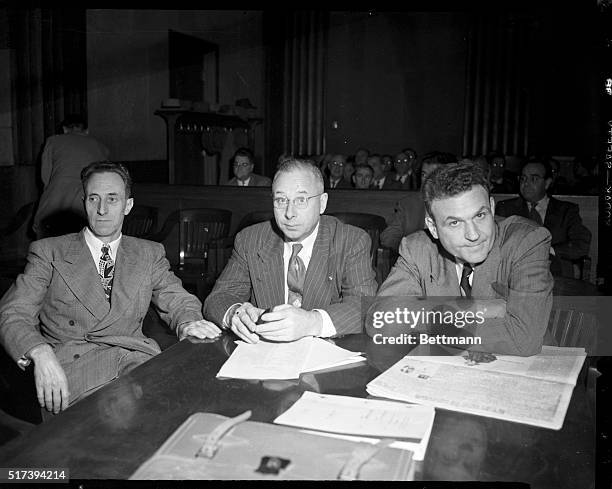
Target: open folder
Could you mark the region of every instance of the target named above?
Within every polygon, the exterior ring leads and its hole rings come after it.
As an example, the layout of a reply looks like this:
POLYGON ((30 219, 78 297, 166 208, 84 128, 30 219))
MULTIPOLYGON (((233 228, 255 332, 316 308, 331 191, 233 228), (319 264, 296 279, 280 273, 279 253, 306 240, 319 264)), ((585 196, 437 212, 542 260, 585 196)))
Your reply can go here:
POLYGON ((339 347, 321 338, 305 337, 296 341, 284 343, 262 341, 252 344, 240 342, 218 372, 217 377, 260 380, 273 379, 277 380, 298 379, 301 373, 314 371, 362 361, 366 360, 357 352, 353 352, 339 347))

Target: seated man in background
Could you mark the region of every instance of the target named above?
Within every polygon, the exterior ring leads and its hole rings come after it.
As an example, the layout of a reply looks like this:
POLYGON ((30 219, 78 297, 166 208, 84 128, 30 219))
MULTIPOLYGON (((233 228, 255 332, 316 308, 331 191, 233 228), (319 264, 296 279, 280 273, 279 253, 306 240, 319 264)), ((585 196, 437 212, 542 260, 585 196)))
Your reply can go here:
POLYGON ((253 173, 254 165, 254 157, 252 152, 247 148, 240 148, 235 153, 232 159, 234 177, 229 180, 225 185, 232 186, 271 186, 271 178, 253 173))
POLYGON ((422 191, 425 208, 427 229, 414 233, 403 239, 400 248, 400 256, 379 291, 377 296, 469 297, 472 311, 481 311, 485 319, 483 323, 467 325, 461 330, 452 328, 481 339, 481 345, 469 347, 479 351, 527 356, 540 352, 552 305, 553 280, 548 267, 548 253, 550 245, 550 233, 544 228, 526 219, 515 216, 496 222, 494 216, 495 202, 489 193, 489 184, 481 168, 472 164, 449 164, 436 169, 424 182, 422 191))
MULTIPOLYGON (((409 195, 396 203, 393 216, 386 227, 381 234, 380 238, 381 246, 385 247, 397 252, 402 238, 415 231, 423 229, 425 225, 425 216, 424 207, 420 198, 416 199, 414 195, 409 195)), ((440 166, 456 161, 455 157, 449 153, 444 153, 436 151, 426 154, 423 158, 421 169, 421 181, 424 181, 431 172, 440 166)))
POLYGON ((552 172, 549 162, 536 159, 531 159, 524 164, 521 171, 520 184, 520 197, 499 202, 496 209, 497 214, 504 217, 516 215, 528 218, 549 230, 552 237, 550 250, 551 258, 551 272, 555 275, 560 275, 573 277, 573 268, 570 260, 574 260, 589 254, 591 238, 591 233, 582 223, 577 204, 556 199, 547 195, 547 191, 552 183, 552 172))
POLYGON ((395 155, 393 163, 394 163, 395 174, 394 174, 392 179, 396 182, 399 190, 417 190, 420 186, 417 165, 417 152, 409 148, 395 155))
POLYGON ((348 188, 352 188, 350 181, 344 178, 344 167, 348 164, 345 155, 337 154, 330 160, 328 164, 329 178, 325 180, 325 189, 348 188))
POLYGON ((380 190, 389 189, 399 189, 399 184, 393 180, 393 178, 388 176, 385 172, 384 164, 381 156, 377 154, 368 156, 367 163, 373 170, 373 175, 371 188, 380 190))
POLYGON ((84 168, 81 174, 88 226, 78 233, 35 241, 31 244, 25 269, 0 302, 0 341, 9 355, 23 368, 33 362, 37 396, 41 406, 56 414, 118 376, 123 375, 161 351, 155 340, 144 337, 142 323, 151 302, 156 306, 161 316, 179 336, 215 337, 221 332, 212 324, 202 320, 200 300, 184 290, 178 278, 171 272, 162 244, 122 235, 121 231, 124 218, 132 209, 131 178, 123 165, 109 162, 95 162, 84 168))
POLYGON ((274 341, 292 341, 307 336, 329 337, 362 331, 361 296, 373 296, 377 287, 370 257, 370 238, 364 230, 342 223, 334 217, 322 215, 326 208, 328 196, 324 191, 323 178, 318 168, 307 160, 292 159, 281 164, 273 180, 273 194, 274 220, 252 225, 237 234, 232 256, 204 304, 204 316, 223 328, 230 328, 242 339, 253 344, 261 338, 274 341))
POLYGON ((359 189, 370 189, 373 176, 374 173, 372 168, 367 164, 365 165, 358 165, 353 176, 354 188, 359 189))
POLYGON ((491 152, 486 158, 490 168, 490 172, 489 177, 491 193, 514 193, 517 191, 516 178, 516 174, 513 173, 506 169, 506 160, 503 154, 495 152, 491 152))

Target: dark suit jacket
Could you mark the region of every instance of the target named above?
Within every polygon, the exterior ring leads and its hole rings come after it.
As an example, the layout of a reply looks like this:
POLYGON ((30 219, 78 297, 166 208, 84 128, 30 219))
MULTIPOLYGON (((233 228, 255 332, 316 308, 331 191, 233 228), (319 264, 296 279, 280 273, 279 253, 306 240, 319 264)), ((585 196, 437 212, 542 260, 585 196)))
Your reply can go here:
MULTIPOLYGON (((552 306, 552 296, 553 280, 549 270, 548 258, 550 243, 550 233, 544 228, 524 218, 514 216, 496 222, 496 236, 493 248, 484 262, 475 266, 472 287, 472 298, 489 299, 503 299, 506 303, 506 314, 504 318, 487 319, 483 324, 465 327, 471 334, 482 337, 481 349, 504 354, 529 355, 540 353, 552 306)), ((403 238, 400 248, 400 256, 385 282, 380 287, 377 296, 410 296, 459 297, 461 293, 454 260, 428 232, 420 231, 403 238)))
MULTIPOLYGON (((543 225, 550 231, 552 237, 551 245, 554 249, 556 258, 572 260, 589 254, 591 239, 591 232, 582 223, 579 213, 579 208, 576 204, 556 199, 551 197, 548 206, 543 225)), ((505 217, 512 215, 517 215, 528 218, 529 214, 527 203, 521 196, 496 203, 496 214, 505 217)))
MULTIPOLYGON (((271 186, 272 182, 269 177, 258 175, 253 173, 250 175, 249 186, 271 186)), ((238 186, 237 179, 235 176, 228 181, 223 185, 232 186, 238 186)))
MULTIPOLYGON (((370 252, 371 240, 364 230, 342 223, 332 216, 321 216, 319 228, 305 280, 302 308, 306 310, 319 309, 325 310, 330 316, 338 335, 361 332, 363 328, 361 310, 361 296, 374 296, 376 289, 375 274, 371 265, 370 252)), ((283 237, 270 220, 249 227, 237 234, 232 256, 205 302, 204 313, 206 318, 220 325, 227 310, 232 304, 248 301, 257 307, 265 309, 285 303, 285 294, 283 252, 283 237)))
POLYGON ((387 179, 391 180, 389 181, 389 187, 397 190, 418 190, 420 187, 420 183, 419 172, 415 169, 405 180, 403 184, 399 181, 396 180, 397 174, 393 172, 388 174, 387 179), (392 181, 395 186, 391 187, 392 183, 392 181))
POLYGON ((371 188, 376 190, 401 190, 401 186, 399 182, 394 181, 395 175, 396 174, 390 173, 385 178, 382 189, 379 189, 376 185, 372 184, 371 188))
POLYGON ((0 302, 0 341, 10 356, 16 361, 37 344, 48 343, 54 348, 57 358, 67 374, 71 400, 77 398, 80 394, 105 383, 117 377, 119 358, 129 350, 155 355, 161 351, 156 342, 142 334, 142 323, 151 302, 156 305, 162 318, 174 330, 179 323, 202 319, 200 301, 183 289, 179 280, 170 270, 162 244, 123 235, 118 249, 110 305, 106 298, 92 257, 82 232, 33 242, 30 247, 26 268, 0 302))
MULTIPOLYGON (((342 177, 335 188, 333 189, 349 189, 353 188, 353 187, 350 181, 348 181, 343 177, 342 177)), ((330 178, 325 176, 324 181, 324 187, 326 191, 329 190, 333 190, 330 185, 330 178)))

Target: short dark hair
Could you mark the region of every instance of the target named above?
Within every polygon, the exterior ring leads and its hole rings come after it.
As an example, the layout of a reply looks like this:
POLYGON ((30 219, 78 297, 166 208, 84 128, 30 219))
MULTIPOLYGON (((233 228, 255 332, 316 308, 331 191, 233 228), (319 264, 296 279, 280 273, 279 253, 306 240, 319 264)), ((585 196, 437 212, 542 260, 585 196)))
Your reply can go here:
POLYGON ((87 121, 82 115, 78 114, 68 114, 65 118, 61 123, 62 127, 66 127, 71 129, 78 128, 82 130, 87 129, 87 121))
POLYGON ((367 169, 371 172, 372 176, 374 173, 374 169, 368 164, 358 164, 360 165, 355 165, 355 173, 356 173, 358 169, 363 168, 367 169))
POLYGON ((249 148, 243 147, 241 147, 235 152, 232 158, 232 164, 234 164, 236 156, 240 156, 247 157, 249 160, 250 164, 254 164, 254 156, 252 152, 249 148))
POLYGON ((124 182, 126 198, 131 198, 132 181, 131 177, 126 167, 119 163, 108 161, 97 161, 99 162, 94 162, 85 167, 81 172, 81 181, 84 193, 85 196, 87 191, 86 189, 87 184, 92 175, 102 173, 115 173, 119 175, 124 182))
POLYGON ((520 171, 521 175, 523 170, 528 164, 538 164, 542 165, 545 171, 544 178, 548 179, 553 177, 552 170, 552 166, 548 160, 544 158, 534 156, 529 158, 521 165, 520 171))
POLYGON ((305 170, 310 172, 314 176, 317 186, 320 186, 319 192, 324 192, 324 179, 321 171, 314 161, 307 159, 301 159, 293 157, 288 157, 278 165, 272 184, 272 187, 281 173, 286 173, 297 170, 305 170))
POLYGON ((490 196, 490 186, 486 175, 481 167, 472 163, 450 163, 439 167, 434 170, 423 183, 422 192, 425 208, 428 215, 432 218, 431 206, 433 201, 455 196, 468 191, 475 186, 482 186, 490 196))

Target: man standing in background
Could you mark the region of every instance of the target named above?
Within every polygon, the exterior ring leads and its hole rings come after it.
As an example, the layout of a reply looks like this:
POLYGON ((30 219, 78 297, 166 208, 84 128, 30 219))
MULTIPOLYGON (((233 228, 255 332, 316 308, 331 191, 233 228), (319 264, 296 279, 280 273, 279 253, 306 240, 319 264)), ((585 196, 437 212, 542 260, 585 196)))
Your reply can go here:
POLYGON ((38 239, 49 236, 63 234, 80 230, 85 222, 85 215, 83 209, 83 192, 80 177, 81 170, 89 164, 96 161, 109 160, 109 150, 100 142, 89 135, 86 121, 81 115, 69 115, 62 123, 63 134, 51 136, 46 141, 41 160, 41 176, 44 187, 35 216, 32 227, 38 239))

